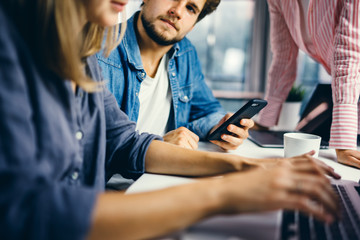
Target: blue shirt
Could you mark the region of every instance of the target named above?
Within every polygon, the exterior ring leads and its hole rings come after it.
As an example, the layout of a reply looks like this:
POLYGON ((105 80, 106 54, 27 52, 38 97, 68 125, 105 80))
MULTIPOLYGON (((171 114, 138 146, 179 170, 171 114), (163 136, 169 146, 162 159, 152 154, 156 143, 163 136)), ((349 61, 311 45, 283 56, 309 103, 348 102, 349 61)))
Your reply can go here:
MULTIPOLYGON (((0 239, 83 239, 89 230, 93 208, 98 194, 104 190, 106 180, 115 172, 134 179, 144 172, 144 157, 150 142, 157 136, 146 134, 139 135, 135 130, 135 126, 118 107, 115 99, 108 90, 92 93, 88 93, 80 89, 73 93, 70 82, 60 78, 35 61, 25 42, 14 25, 5 15, 0 5, 0 126, 0 239)), ((102 80, 95 56, 87 59, 89 75, 95 80, 102 80)))
MULTIPOLYGON (((167 54, 169 55, 169 61, 167 69, 169 78, 172 96, 172 109, 169 124, 170 130, 183 126, 191 130, 204 140, 209 132, 220 120, 226 113, 212 93, 212 92, 206 84, 201 69, 200 61, 198 57, 195 49, 188 39, 185 38, 174 45, 167 54)), ((137 121, 139 113, 140 102, 138 96, 141 84, 146 75, 141 58, 135 30, 138 13, 135 13, 128 21, 126 32, 122 41, 116 49, 112 51, 109 57, 105 58, 101 52, 97 54, 98 61, 108 88, 114 95, 120 108, 127 114, 132 121, 137 121)))

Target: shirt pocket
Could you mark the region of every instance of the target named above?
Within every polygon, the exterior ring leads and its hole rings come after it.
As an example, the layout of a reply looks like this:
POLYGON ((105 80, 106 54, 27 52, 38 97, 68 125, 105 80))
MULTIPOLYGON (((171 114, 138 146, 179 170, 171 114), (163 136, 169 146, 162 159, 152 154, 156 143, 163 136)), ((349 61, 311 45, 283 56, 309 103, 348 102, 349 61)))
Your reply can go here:
POLYGON ((192 85, 190 85, 183 87, 179 88, 179 101, 183 103, 187 103, 191 101, 192 97, 192 85))

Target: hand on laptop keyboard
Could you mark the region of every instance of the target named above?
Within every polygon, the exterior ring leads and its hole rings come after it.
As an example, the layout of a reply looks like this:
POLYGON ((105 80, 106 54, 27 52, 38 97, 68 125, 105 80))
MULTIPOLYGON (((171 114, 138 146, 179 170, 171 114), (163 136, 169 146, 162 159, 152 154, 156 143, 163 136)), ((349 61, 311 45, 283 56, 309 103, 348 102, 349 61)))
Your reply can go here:
MULTIPOLYGON (((306 240, 310 239, 314 240, 341 239, 360 239, 360 230, 358 226, 360 225, 359 209, 355 208, 354 204, 358 203, 359 199, 359 195, 353 194, 355 190, 350 187, 355 183, 338 182, 332 185, 334 191, 340 200, 342 217, 331 224, 325 224, 314 219, 310 216, 306 216, 296 211, 284 211, 282 216, 281 237, 282 240, 288 240, 293 239, 306 240)), ((354 186, 357 192, 358 186, 354 186)))
POLYGON ((229 212, 245 212, 264 211, 282 209, 296 209, 313 216, 318 219, 330 223, 339 217, 338 204, 338 199, 332 189, 329 179, 323 174, 324 172, 311 157, 303 155, 292 161, 280 161, 277 167, 265 169, 257 169, 246 172, 230 174, 220 180, 227 181, 223 186, 229 186, 229 188, 222 189, 224 200, 228 202, 224 205, 229 212), (235 184, 238 187, 234 188, 235 184))
POLYGON ((307 154, 302 155, 297 157, 289 158, 288 160, 293 164, 302 164, 302 162, 309 162, 313 163, 311 164, 314 171, 318 171, 319 172, 327 175, 335 179, 339 179, 342 177, 334 171, 334 169, 323 162, 317 159, 312 157, 312 156, 315 152, 316 151, 312 151, 307 154))
POLYGON ((258 162, 264 166, 262 167, 268 168, 277 167, 280 163, 285 161, 289 162, 293 165, 308 164, 310 169, 309 170, 320 173, 325 174, 335 179, 340 179, 341 177, 340 175, 335 172, 333 168, 327 165, 323 162, 317 159, 312 157, 312 155, 316 152, 314 151, 310 151, 309 153, 294 157, 288 158, 271 158, 263 160, 264 159, 252 159, 256 162, 258 162))

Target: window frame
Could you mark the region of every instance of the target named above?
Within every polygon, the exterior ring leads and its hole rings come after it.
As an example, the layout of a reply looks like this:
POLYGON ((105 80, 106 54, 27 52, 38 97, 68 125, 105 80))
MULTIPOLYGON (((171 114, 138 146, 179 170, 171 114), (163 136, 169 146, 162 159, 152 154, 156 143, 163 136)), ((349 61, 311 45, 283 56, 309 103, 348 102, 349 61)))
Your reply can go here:
POLYGON ((270 32, 270 22, 267 1, 261 0, 254 0, 255 2, 253 26, 252 35, 252 43, 249 73, 244 82, 244 90, 240 91, 218 90, 213 90, 214 96, 219 99, 240 99, 263 98, 265 90, 266 84, 267 74, 271 61, 271 56, 269 36, 270 32))

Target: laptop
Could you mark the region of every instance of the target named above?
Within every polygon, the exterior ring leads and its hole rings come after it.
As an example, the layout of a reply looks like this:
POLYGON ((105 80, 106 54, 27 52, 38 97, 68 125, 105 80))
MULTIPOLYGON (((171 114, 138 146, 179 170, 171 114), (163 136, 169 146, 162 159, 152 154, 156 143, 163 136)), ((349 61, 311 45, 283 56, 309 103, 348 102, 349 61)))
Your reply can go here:
POLYGON ((192 226, 182 233, 178 239, 211 240, 227 240, 232 239, 261 240, 265 239, 272 240, 355 240, 360 239, 360 185, 354 181, 342 180, 333 180, 332 183, 334 190, 338 195, 341 203, 341 217, 339 221, 329 224, 319 221, 308 215, 303 214, 298 211, 291 211, 287 210, 261 213, 243 214, 231 216, 220 216, 208 219, 192 226))
POLYGON ((186 240, 227 240, 231 239, 262 240, 264 239, 271 240, 356 240, 360 239, 360 185, 354 181, 342 180, 334 180, 332 183, 334 190, 338 194, 341 204, 341 219, 329 225, 315 219, 311 216, 303 214, 298 211, 291 211, 287 210, 279 211, 235 215, 227 216, 218 216, 205 220, 194 225, 180 233, 177 239, 186 240))
MULTIPOLYGON (((321 148, 328 148, 328 143, 330 136, 330 130, 332 119, 332 107, 333 109, 331 86, 330 84, 318 84, 312 94, 304 110, 296 127, 293 132, 300 132, 314 134, 322 137, 321 148)), ((283 148, 283 137, 284 133, 292 131, 256 131, 249 129, 249 139, 258 145, 262 147, 279 148, 283 148)))
POLYGON ((327 239, 347 239, 351 240, 360 239, 360 185, 356 182, 344 180, 336 181, 332 181, 332 187, 337 194, 340 200, 341 212, 341 216, 340 221, 335 222, 330 225, 321 222, 310 216, 302 214, 297 211, 283 211, 281 229, 281 239, 284 240, 297 239, 301 240, 304 239, 308 240, 327 239))

